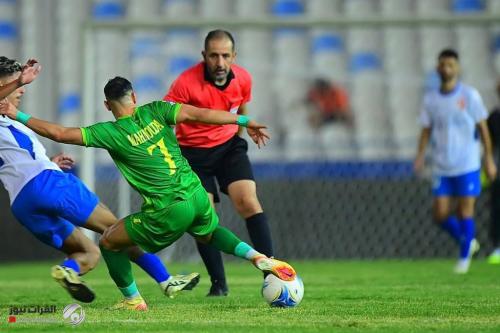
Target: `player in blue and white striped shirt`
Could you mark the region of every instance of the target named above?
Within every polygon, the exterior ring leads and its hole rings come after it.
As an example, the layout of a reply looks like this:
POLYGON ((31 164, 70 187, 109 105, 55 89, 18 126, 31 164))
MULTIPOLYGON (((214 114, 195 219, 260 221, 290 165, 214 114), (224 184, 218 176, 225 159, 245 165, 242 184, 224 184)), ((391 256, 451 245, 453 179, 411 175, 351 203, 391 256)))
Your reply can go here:
POLYGON ((479 139, 481 139, 484 149, 484 165, 488 178, 494 179, 497 171, 493 158, 490 137, 486 121, 487 112, 480 95, 476 89, 459 81, 460 66, 458 52, 447 48, 439 54, 437 68, 441 81, 441 88, 425 93, 420 119, 422 130, 414 166, 417 173, 423 168, 427 143, 431 142, 432 150, 433 174, 433 216, 435 221, 456 240, 460 247, 459 259, 455 267, 455 273, 466 273, 469 268, 472 255, 479 250, 479 245, 475 239, 474 206, 481 189, 480 180, 480 172, 481 164, 479 139), (452 199, 457 199, 456 215, 452 214, 451 207, 452 199))

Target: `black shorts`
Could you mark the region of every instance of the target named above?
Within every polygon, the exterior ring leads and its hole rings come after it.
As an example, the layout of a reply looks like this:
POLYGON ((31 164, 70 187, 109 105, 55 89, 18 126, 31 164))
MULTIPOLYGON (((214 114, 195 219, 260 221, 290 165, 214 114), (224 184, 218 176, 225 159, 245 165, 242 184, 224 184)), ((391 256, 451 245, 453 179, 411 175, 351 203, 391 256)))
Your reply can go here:
POLYGON ((247 141, 237 135, 223 144, 209 148, 202 148, 181 146, 181 150, 183 155, 188 161, 192 169, 198 176, 207 192, 213 194, 215 203, 220 201, 215 180, 216 178, 220 189, 223 193, 228 194, 227 189, 232 182, 240 180, 254 180, 253 172, 251 166, 247 153, 248 147, 247 141))

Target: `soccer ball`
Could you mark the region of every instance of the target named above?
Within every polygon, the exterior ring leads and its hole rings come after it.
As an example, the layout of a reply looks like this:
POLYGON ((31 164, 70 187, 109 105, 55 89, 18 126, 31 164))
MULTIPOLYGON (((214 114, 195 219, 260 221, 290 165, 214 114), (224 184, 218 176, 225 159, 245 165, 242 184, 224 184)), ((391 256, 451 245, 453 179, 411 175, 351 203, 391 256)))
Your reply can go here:
POLYGON ((262 288, 262 296, 270 306, 277 307, 295 307, 301 302, 304 292, 304 286, 301 278, 297 275, 293 281, 284 281, 273 275, 269 274, 264 280, 262 288))

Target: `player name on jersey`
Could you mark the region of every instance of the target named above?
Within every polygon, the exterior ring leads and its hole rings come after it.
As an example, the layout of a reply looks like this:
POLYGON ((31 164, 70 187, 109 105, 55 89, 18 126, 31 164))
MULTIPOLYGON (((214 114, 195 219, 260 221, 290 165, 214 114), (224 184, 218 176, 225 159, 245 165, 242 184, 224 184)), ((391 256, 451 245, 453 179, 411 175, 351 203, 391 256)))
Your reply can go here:
POLYGON ((132 146, 136 146, 141 144, 151 139, 152 138, 161 131, 164 127, 163 125, 156 120, 154 120, 150 123, 144 128, 140 130, 135 133, 128 135, 127 138, 132 145, 132 146))

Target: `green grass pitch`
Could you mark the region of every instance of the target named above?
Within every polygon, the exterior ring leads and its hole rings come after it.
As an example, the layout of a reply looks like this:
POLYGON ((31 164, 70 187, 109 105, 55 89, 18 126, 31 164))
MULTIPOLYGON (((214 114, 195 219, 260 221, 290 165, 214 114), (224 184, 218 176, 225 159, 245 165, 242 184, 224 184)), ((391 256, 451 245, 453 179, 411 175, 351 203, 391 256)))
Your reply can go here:
POLYGON ((138 285, 150 308, 147 313, 118 312, 105 309, 121 298, 108 276, 102 261, 97 269, 86 276, 86 280, 98 294, 93 304, 83 304, 86 319, 82 324, 72 327, 62 319, 62 309, 73 302, 62 288, 52 281, 49 275, 50 263, 0 265, 0 332, 47 332, 62 331, 138 333, 153 332, 211 332, 215 333, 230 332, 480 332, 500 332, 500 266, 491 266, 480 260, 475 261, 468 276, 457 276, 451 273, 453 262, 449 260, 430 260, 426 261, 308 261, 292 262, 304 280, 305 286, 305 298, 298 308, 290 309, 277 309, 268 307, 260 296, 261 276, 249 263, 227 263, 226 270, 230 285, 230 296, 226 298, 205 298, 209 282, 204 269, 200 264, 170 264, 169 269, 171 273, 195 271, 202 272, 202 280, 195 290, 183 293, 173 300, 164 297, 155 283, 140 270, 134 267, 138 285), (10 306, 57 305, 58 313, 51 315, 23 314, 16 318, 52 318, 55 323, 25 322, 8 323, 10 306))

